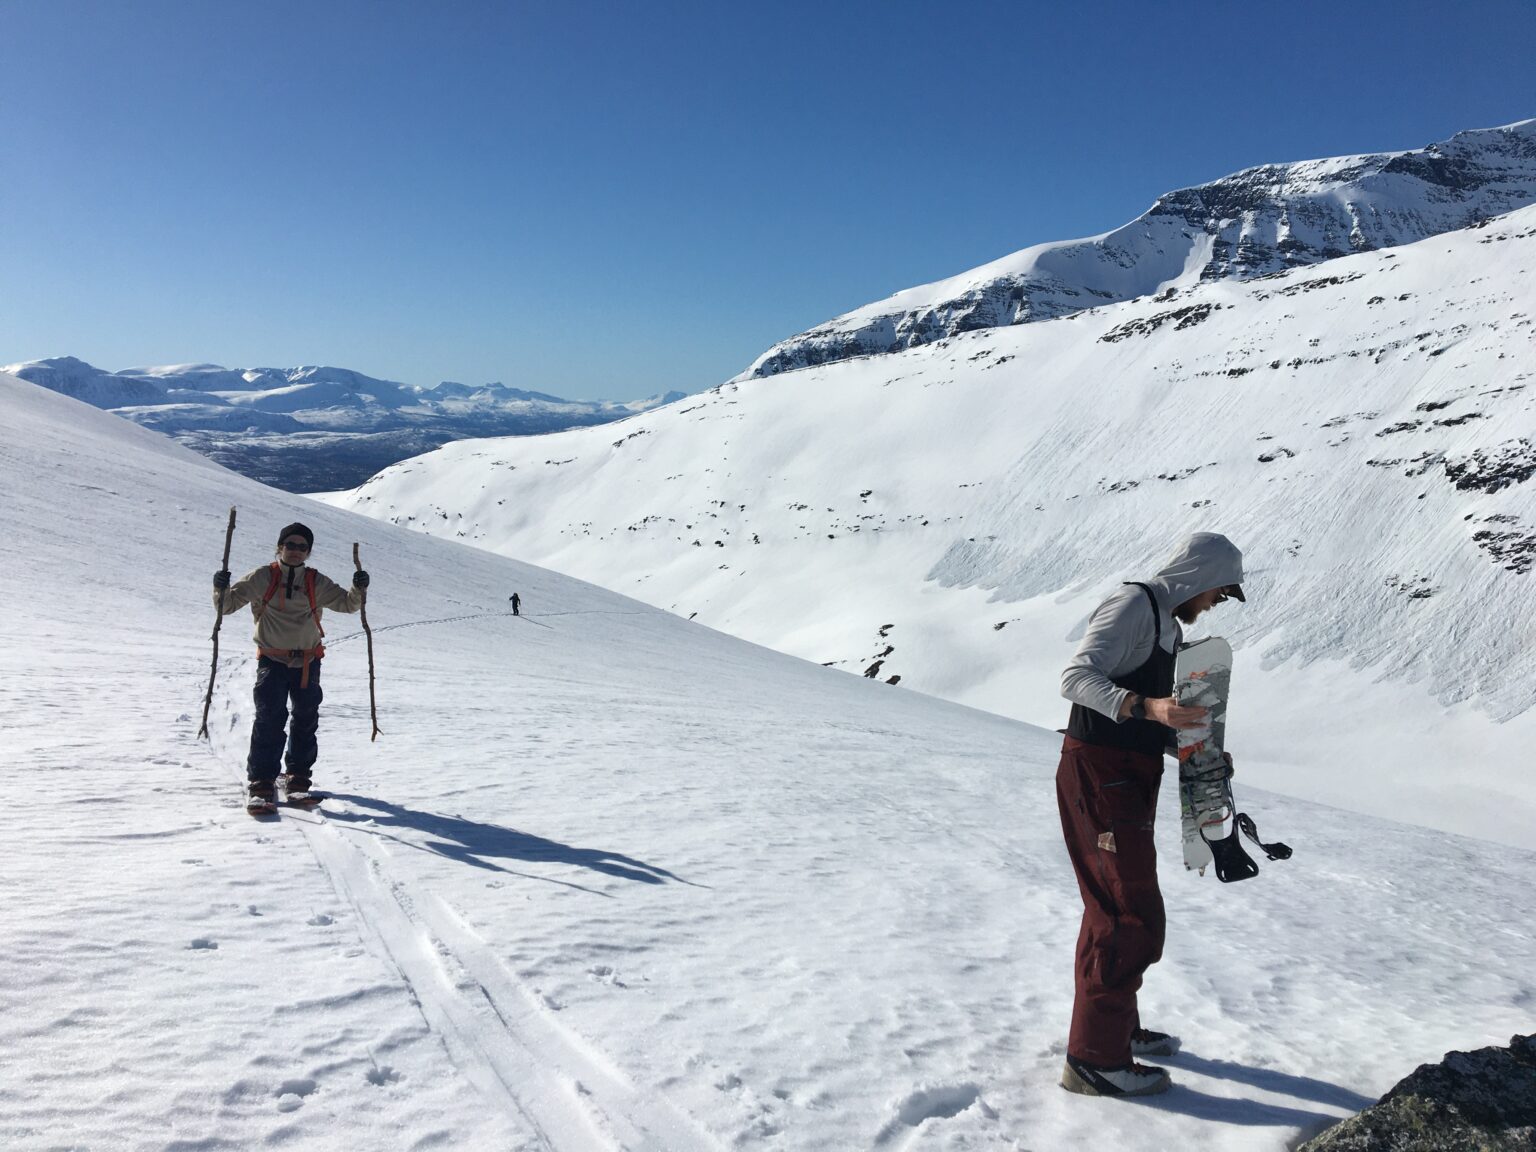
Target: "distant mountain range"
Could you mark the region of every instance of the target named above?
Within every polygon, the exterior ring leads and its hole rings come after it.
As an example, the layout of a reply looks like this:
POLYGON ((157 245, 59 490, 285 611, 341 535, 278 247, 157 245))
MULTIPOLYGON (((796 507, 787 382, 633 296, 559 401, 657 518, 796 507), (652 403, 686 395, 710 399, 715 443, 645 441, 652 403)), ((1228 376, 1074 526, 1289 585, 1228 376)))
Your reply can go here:
POLYGON ((1260 166, 1163 196, 1147 212, 1119 229, 1091 238, 1037 245, 951 278, 907 290, 835 318, 773 346, 736 379, 759 377, 855 357, 903 350, 966 332, 1059 318, 1086 309, 1218 280, 1248 280, 1357 253, 1391 248, 1474 225, 1536 201, 1536 119, 1497 128, 1467 131, 1421 149, 1260 166))
POLYGON ((574 401, 495 383, 475 386, 446 381, 428 389, 375 378, 347 369, 327 366, 238 369, 200 363, 107 372, 71 356, 12 364, 0 370, 122 416, 170 436, 242 474, 289 491, 318 491, 352 487, 390 464, 458 439, 488 436, 527 435, 616 421, 685 397, 674 391, 634 402, 574 401))

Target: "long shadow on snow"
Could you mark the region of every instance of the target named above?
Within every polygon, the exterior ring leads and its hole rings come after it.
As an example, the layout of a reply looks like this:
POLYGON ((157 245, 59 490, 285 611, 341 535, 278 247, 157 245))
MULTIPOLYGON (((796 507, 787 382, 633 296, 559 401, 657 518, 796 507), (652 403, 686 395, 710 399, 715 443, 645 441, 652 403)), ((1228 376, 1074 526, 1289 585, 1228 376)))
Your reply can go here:
POLYGON ((361 830, 373 831, 408 846, 435 853, 471 866, 541 880, 606 896, 610 895, 576 884, 517 872, 492 862, 497 859, 568 864, 628 880, 656 885, 670 881, 691 884, 669 871, 617 853, 596 849, 580 848, 497 825, 419 811, 376 798, 336 793, 332 797, 371 811, 354 813, 327 808, 328 820, 372 826, 361 830), (410 828, 436 839, 420 843, 379 832, 378 827, 410 828))
POLYGON ((1167 1061, 1175 1069, 1184 1069, 1217 1079, 1224 1079, 1247 1084, 1265 1091, 1343 1108, 1356 1113, 1374 1105, 1377 1101, 1337 1085, 1313 1078, 1298 1076, 1270 1069, 1255 1068, 1229 1061, 1208 1059, 1182 1051, 1167 1061))
MULTIPOLYGON (((1139 1098, 1137 1102, 1159 1110, 1191 1116, 1199 1119, 1244 1126, 1293 1127, 1301 1131, 1303 1140, 1340 1122, 1339 1116, 1236 1097, 1219 1097, 1177 1084, 1167 1095, 1139 1098)), ((1182 1051, 1166 1061, 1174 1071, 1184 1069, 1214 1078, 1246 1084, 1267 1092, 1339 1107, 1354 1113, 1371 1106, 1376 1101, 1339 1086, 1316 1079, 1195 1056, 1182 1051)))

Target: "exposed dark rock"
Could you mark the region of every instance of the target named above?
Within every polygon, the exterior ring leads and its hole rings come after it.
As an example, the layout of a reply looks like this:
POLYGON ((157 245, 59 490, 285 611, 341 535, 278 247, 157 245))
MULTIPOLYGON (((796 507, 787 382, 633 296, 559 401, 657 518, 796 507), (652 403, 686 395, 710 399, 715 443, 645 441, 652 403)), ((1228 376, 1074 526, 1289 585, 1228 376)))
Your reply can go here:
POLYGON ((1175 322, 1175 330, 1183 330, 1201 322, 1223 305, 1206 303, 1178 309, 1131 321, 1113 328, 1100 337, 1100 341, 1114 343, 1133 335, 1149 335, 1168 322, 1175 322))
POLYGON ((1536 1035, 1514 1036, 1507 1048, 1488 1047, 1471 1052, 1450 1052, 1439 1065, 1422 1065, 1390 1090, 1377 1104, 1300 1146, 1297 1152, 1536 1152, 1536 1035))
POLYGON ((1490 494, 1528 479, 1536 473, 1536 448, 1528 439, 1519 438, 1489 449, 1479 449, 1463 457, 1445 459, 1444 466, 1447 476, 1458 489, 1482 491, 1490 494))
POLYGON ((1473 539, 1493 560, 1512 572, 1522 575, 1528 574, 1536 564, 1536 532, 1523 528, 1519 517, 1508 514, 1493 514, 1483 518, 1482 523, 1500 525, 1494 528, 1484 527, 1473 533, 1473 539))

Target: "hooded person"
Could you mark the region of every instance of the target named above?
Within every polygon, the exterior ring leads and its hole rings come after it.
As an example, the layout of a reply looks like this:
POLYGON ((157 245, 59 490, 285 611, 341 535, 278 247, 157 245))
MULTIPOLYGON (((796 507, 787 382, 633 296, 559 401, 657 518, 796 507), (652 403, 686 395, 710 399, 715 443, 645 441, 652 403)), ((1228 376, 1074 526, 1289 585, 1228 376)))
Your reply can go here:
POLYGON ((1062 675, 1061 695, 1073 703, 1056 780, 1063 831, 1085 908, 1076 950, 1074 1007, 1062 1085, 1072 1091, 1103 1096, 1146 1095, 1164 1091, 1172 1084, 1165 1070, 1133 1062, 1133 1056, 1171 1055, 1179 1045, 1174 1037, 1141 1027, 1136 998, 1146 969, 1161 957, 1166 917, 1157 877, 1153 831, 1164 753, 1174 747, 1174 730, 1204 723, 1205 709, 1180 706, 1173 695, 1175 658, 1184 626, 1227 599, 1244 600, 1242 553, 1223 535, 1205 532, 1190 535, 1152 579, 1125 584, 1095 609, 1080 645, 1062 675))
POLYGON ((309 527, 297 522, 285 526, 277 537, 277 559, 232 582, 228 569, 214 574, 214 601, 228 615, 249 604, 255 621, 253 635, 259 656, 254 695, 255 710, 247 764, 248 792, 247 809, 256 815, 274 812, 280 761, 286 767, 289 802, 311 801, 312 770, 318 755, 317 735, 319 707, 322 700, 321 665, 324 656, 322 614, 326 608, 352 614, 360 610, 370 576, 360 569, 354 573, 349 590, 307 565, 315 537, 309 527))

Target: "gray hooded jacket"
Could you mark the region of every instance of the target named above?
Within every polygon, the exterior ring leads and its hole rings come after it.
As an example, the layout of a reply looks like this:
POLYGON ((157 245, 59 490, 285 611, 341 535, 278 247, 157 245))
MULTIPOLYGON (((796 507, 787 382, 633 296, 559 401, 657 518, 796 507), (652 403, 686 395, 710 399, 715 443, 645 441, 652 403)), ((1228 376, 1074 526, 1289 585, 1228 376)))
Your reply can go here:
MULTIPOLYGON (((1111 682, 1139 668, 1151 656, 1156 628, 1143 591, 1131 583, 1120 588, 1096 609, 1074 656, 1062 674, 1061 696, 1116 720, 1128 692, 1111 682)), ((1162 649, 1173 652, 1182 639, 1182 629, 1172 615, 1173 609, 1201 593, 1244 581, 1241 551, 1221 534, 1201 532, 1188 537, 1153 579, 1144 581, 1153 591, 1160 617, 1162 649)))

